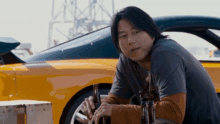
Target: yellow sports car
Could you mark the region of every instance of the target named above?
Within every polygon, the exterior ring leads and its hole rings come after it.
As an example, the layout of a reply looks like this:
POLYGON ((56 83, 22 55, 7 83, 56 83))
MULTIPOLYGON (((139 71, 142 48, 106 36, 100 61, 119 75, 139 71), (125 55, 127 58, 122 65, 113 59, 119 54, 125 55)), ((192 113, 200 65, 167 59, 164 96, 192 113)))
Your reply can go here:
MULTIPOLYGON (((102 96, 106 96, 114 79, 117 61, 119 56, 115 47, 111 39, 110 26, 102 29, 95 31, 58 45, 31 56, 23 60, 20 59, 11 52, 11 50, 16 48, 20 43, 6 38, 0 38, 0 101, 24 99, 47 101, 52 102, 53 116, 54 123, 67 124, 75 124, 80 122, 77 121, 78 117, 84 117, 79 110, 81 104, 84 99, 92 94, 92 84, 99 84, 99 90, 102 96)), ((154 18, 155 21, 160 28, 162 32, 169 33, 175 32, 194 35, 193 36, 206 41, 206 43, 214 46, 220 49, 220 37, 215 32, 220 30, 220 18, 196 16, 177 16, 175 17, 162 17, 154 18)), ((217 92, 220 96, 220 81, 218 77, 220 74, 220 60, 207 60, 203 58, 199 59, 210 75, 214 83, 217 92)), ((191 44, 195 43, 193 39, 190 43, 191 44)), ((195 46, 203 44, 199 42, 195 46)), ((184 36, 179 38, 184 39, 184 36)), ((208 52, 207 55, 209 57, 208 52)))

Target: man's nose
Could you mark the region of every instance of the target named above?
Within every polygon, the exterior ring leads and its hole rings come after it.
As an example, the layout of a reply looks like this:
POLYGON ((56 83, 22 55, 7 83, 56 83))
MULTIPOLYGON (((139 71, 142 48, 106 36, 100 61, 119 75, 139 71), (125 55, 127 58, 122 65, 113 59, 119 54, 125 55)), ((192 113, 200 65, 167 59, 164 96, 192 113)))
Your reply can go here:
POLYGON ((131 36, 129 37, 128 38, 128 44, 130 45, 135 43, 135 39, 131 36))

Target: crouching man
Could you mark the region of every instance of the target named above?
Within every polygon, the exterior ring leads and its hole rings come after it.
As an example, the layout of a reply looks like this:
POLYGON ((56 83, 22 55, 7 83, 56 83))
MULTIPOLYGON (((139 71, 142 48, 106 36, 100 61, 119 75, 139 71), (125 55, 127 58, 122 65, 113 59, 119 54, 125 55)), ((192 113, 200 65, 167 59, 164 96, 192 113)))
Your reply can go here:
POLYGON ((137 97, 140 103, 139 90, 145 86, 149 85, 146 79, 148 75, 148 71, 150 71, 152 76, 151 83, 154 88, 154 94, 157 99, 154 103, 154 107, 156 116, 156 123, 162 122, 161 120, 174 123, 193 124, 220 124, 220 105, 212 80, 205 69, 198 60, 191 55, 188 51, 172 39, 169 39, 161 34, 159 29, 151 17, 147 13, 136 7, 127 7, 116 14, 113 19, 111 27, 111 31, 112 39, 120 55, 119 60, 117 65, 116 76, 108 97, 103 100, 99 109, 97 109, 93 116, 90 110, 95 107, 91 97, 85 99, 82 110, 91 120, 97 123, 101 116, 111 116, 111 124, 140 124, 141 120, 141 105, 129 105, 129 101, 133 95, 137 97))

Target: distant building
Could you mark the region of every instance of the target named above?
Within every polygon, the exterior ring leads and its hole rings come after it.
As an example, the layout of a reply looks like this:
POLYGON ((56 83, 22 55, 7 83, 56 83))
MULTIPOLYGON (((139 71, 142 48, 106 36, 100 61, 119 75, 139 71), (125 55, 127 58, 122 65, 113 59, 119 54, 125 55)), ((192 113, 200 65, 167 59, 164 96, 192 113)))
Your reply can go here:
POLYGON ((204 47, 190 46, 192 47, 187 47, 187 49, 191 54, 196 55, 206 55, 207 54, 208 56, 209 52, 209 48, 208 47, 204 47))

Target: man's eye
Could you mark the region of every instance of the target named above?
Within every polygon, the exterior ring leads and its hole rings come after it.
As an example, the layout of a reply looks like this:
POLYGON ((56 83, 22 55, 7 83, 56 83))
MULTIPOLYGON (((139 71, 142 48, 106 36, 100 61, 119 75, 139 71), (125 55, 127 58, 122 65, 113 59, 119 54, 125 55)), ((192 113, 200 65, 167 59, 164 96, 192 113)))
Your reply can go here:
POLYGON ((135 34, 139 33, 139 31, 134 31, 135 34))
POLYGON ((122 35, 118 38, 124 38, 128 35, 122 35))

